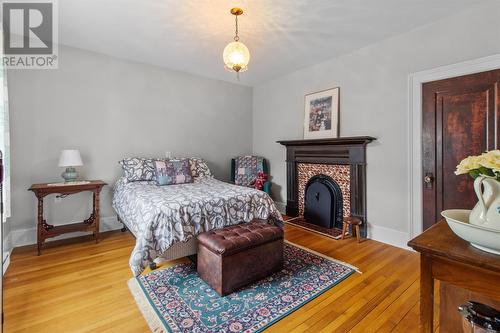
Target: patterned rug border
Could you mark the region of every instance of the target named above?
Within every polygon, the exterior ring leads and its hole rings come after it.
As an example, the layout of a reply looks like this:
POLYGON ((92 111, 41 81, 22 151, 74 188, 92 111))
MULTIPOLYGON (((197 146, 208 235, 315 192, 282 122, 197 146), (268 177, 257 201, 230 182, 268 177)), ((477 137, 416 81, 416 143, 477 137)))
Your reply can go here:
POLYGON ((313 232, 322 236, 328 237, 328 238, 336 240, 340 240, 342 236, 332 236, 317 230, 312 229, 302 225, 294 223, 293 221, 297 219, 299 219, 302 217, 295 217, 288 220, 285 220, 284 223, 287 223, 295 227, 298 227, 308 231, 313 232))
POLYGON ((145 293, 145 291, 142 286, 138 279, 135 277, 128 280, 128 286, 132 294, 139 309, 147 323, 151 331, 155 333, 163 333, 172 332, 169 328, 164 325, 161 315, 153 305, 152 305, 150 300, 145 293))
POLYGON ((295 243, 288 240, 284 240, 284 242, 285 242, 296 247, 309 252, 333 262, 343 265, 352 269, 356 272, 360 274, 362 274, 362 272, 355 266, 345 262, 339 260, 329 256, 313 250, 307 247, 305 247, 295 243))
MULTIPOLYGON (((127 283, 130 291, 132 294, 139 309, 147 323, 150 329, 154 333, 175 333, 163 322, 165 320, 152 303, 150 298, 147 295, 146 291, 140 282, 138 277, 132 277, 127 283)), ((287 240, 283 240, 288 244, 296 247, 336 263, 352 269, 351 273, 347 275, 342 279, 321 291, 302 305, 302 306, 292 309, 259 329, 257 332, 261 332, 272 325, 291 314, 339 284, 355 273, 363 274, 356 266, 355 266, 331 257, 287 240)), ((163 268, 164 269, 168 269, 182 264, 178 264, 176 265, 163 268)))

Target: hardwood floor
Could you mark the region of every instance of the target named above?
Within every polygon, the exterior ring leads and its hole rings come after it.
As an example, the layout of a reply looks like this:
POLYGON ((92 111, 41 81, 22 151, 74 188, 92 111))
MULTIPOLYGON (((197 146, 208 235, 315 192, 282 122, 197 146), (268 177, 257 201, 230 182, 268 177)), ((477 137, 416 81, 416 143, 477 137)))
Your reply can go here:
MULTIPOLYGON (((132 277, 127 263, 135 240, 130 234, 117 231, 101 234, 101 243, 95 244, 89 236, 86 241, 72 239, 49 243, 41 256, 36 256, 36 247, 32 246, 16 249, 11 256, 11 263, 4 278, 5 294, 4 305, 5 319, 4 332, 150 332, 129 291, 126 282, 132 277)), ((358 244, 354 239, 338 241, 288 225, 285 229, 287 240, 357 266, 363 274, 355 274, 269 328, 265 332, 415 332, 418 328, 419 256, 415 253, 370 240, 358 244)))

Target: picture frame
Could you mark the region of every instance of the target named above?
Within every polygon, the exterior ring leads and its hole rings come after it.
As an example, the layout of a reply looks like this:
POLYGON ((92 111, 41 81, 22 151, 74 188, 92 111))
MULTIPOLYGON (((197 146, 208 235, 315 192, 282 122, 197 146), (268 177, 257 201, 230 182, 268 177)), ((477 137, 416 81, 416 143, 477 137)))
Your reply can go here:
POLYGON ((305 95, 304 102, 304 139, 338 138, 339 137, 340 91, 339 87, 333 88, 316 92, 305 95))

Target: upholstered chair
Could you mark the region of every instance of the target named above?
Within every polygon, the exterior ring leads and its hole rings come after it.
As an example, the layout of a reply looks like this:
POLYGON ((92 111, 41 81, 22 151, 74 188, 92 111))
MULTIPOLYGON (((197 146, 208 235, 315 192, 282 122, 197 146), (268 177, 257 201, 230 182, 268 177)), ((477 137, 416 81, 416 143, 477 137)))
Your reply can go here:
MULTIPOLYGON (((264 158, 257 156, 242 156, 231 159, 231 182, 237 185, 249 187, 254 187, 251 184, 257 177, 258 172, 263 172, 268 175, 269 170, 267 162, 264 158)), ((270 195, 271 184, 272 184, 270 180, 264 182, 262 190, 270 195)))

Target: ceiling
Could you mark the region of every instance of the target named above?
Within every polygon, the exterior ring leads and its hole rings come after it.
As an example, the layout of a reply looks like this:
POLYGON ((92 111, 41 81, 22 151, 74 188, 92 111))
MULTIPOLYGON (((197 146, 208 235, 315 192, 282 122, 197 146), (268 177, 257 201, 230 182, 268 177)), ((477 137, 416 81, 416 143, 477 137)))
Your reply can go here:
POLYGON ((472 6, 477 6, 480 1, 460 0, 252 0, 248 1, 208 0, 63 0, 59 3, 59 39, 62 44, 131 60, 236 83, 236 74, 223 70, 222 51, 225 45, 232 40, 234 32, 234 17, 228 13, 231 7, 240 6, 246 11, 239 21, 241 41, 249 47, 251 54, 249 70, 241 75, 241 84, 254 85, 307 66, 344 54, 389 37, 406 32, 472 6))

